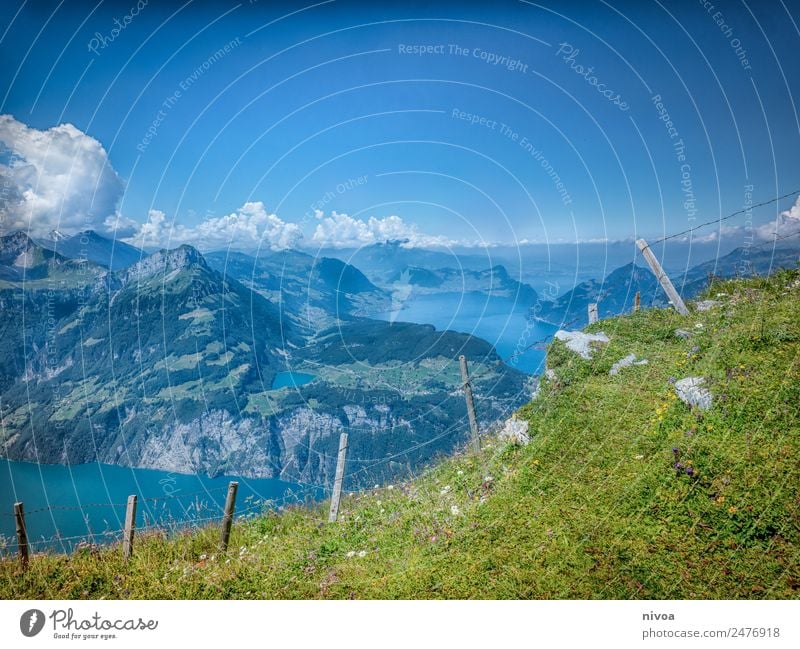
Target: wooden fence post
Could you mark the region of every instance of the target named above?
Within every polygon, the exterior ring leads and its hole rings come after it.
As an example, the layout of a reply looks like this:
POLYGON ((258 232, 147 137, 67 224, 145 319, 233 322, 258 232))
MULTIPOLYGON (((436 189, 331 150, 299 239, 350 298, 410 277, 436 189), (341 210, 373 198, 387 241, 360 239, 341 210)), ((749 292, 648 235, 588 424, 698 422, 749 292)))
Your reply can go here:
POLYGON ((126 560, 130 558, 133 554, 133 545, 135 530, 137 503, 137 495, 129 495, 127 502, 124 531, 123 536, 123 555, 126 560))
POLYGON ((689 311, 669 278, 652 252, 644 239, 638 239, 636 243, 646 261, 672 303, 673 307, 682 315, 688 315, 689 311))
POLYGON ((480 450, 480 440, 472 389, 469 377, 467 362, 465 355, 459 356, 461 375, 465 396, 466 403, 472 439, 475 450, 480 450))
POLYGON ((24 514, 24 507, 22 502, 18 502, 14 504, 14 511, 16 526, 16 533, 18 544, 18 552, 23 570, 27 569, 29 560, 29 547, 27 535, 27 531, 24 514))
POLYGON ((635 295, 634 302, 633 311, 637 313, 640 309, 641 305, 641 297, 640 292, 637 291, 635 295))
POLYGON ((333 522, 337 522, 342 489, 343 479, 346 460, 346 453, 348 445, 348 437, 347 433, 341 433, 340 437, 335 476, 328 521, 333 522))
POLYGON ((235 508, 235 502, 238 489, 238 482, 232 481, 229 484, 224 510, 222 522, 221 539, 221 545, 222 553, 226 551, 228 547, 233 519, 235 508))
POLYGON ((590 324, 597 322, 598 318, 598 307, 597 303, 590 303, 588 306, 588 319, 590 324))

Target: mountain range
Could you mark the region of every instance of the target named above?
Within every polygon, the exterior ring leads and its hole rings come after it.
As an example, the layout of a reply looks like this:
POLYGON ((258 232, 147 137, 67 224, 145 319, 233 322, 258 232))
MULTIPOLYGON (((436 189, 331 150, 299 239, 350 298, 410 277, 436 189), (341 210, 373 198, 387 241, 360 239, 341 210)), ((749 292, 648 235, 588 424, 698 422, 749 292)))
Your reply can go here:
MULTIPOLYGON (((554 300, 540 302, 536 315, 543 320, 565 327, 580 328, 588 324, 588 306, 592 303, 598 304, 598 315, 602 319, 630 312, 633 307, 636 292, 640 293, 642 308, 668 306, 669 300, 650 269, 631 263, 613 271, 602 280, 589 280, 580 283, 554 300)), ((702 263, 683 272, 671 273, 671 280, 684 300, 692 299, 705 289, 714 278, 750 277, 756 275, 765 276, 780 268, 795 268, 800 258, 800 249, 793 247, 772 248, 768 247, 752 248, 740 247, 719 258, 702 263)))
POLYGON ((297 482, 328 484, 332 475, 340 431, 350 431, 350 455, 361 469, 350 473, 351 484, 362 484, 412 469, 464 442, 467 427, 457 356, 464 354, 479 377, 475 383, 482 422, 497 421, 530 397, 529 377, 503 365, 488 342, 463 334, 436 331, 432 326, 371 320, 357 315, 361 299, 380 300, 385 295, 355 269, 337 260, 313 260, 292 251, 258 262, 239 256, 226 260, 212 254, 209 259, 190 246, 155 252, 123 270, 113 271, 90 262, 70 260, 17 233, 0 239, 0 331, 0 441, 9 459, 62 463, 101 462, 174 471, 281 478, 297 482), (313 379, 294 388, 278 380, 290 371, 313 379))
MULTIPOLYGON (((644 307, 667 305, 664 294, 650 270, 630 262, 601 279, 584 281, 553 300, 541 299, 532 287, 510 276, 502 265, 486 269, 443 267, 441 253, 420 254, 383 243, 365 251, 373 272, 366 274, 345 260, 290 250, 250 256, 233 251, 202 254, 189 245, 148 254, 126 249, 92 232, 53 242, 55 250, 38 244, 21 232, 0 237, 0 441, 9 459, 64 463, 98 461, 173 471, 283 478, 292 481, 327 485, 333 472, 339 432, 350 431, 350 446, 360 468, 349 477, 353 486, 410 471, 465 441, 466 427, 457 356, 466 355, 473 370, 481 423, 491 424, 528 400, 532 386, 529 378, 501 362, 492 346, 480 338, 402 321, 403 300, 414 294, 478 292, 513 300, 541 319, 576 329, 586 324, 588 303, 598 303, 601 318, 630 311, 637 291, 644 307), (397 307, 399 315, 390 323, 368 317, 397 307), (63 245, 76 239, 83 247, 63 245)), ((672 277, 685 299, 698 294, 712 275, 729 277, 796 265, 798 249, 741 249, 672 277)))
POLYGON ((103 267, 113 270, 120 270, 130 266, 146 257, 147 253, 122 241, 105 237, 92 230, 87 230, 70 236, 56 231, 51 232, 50 237, 35 241, 41 246, 70 259, 82 259, 103 267))

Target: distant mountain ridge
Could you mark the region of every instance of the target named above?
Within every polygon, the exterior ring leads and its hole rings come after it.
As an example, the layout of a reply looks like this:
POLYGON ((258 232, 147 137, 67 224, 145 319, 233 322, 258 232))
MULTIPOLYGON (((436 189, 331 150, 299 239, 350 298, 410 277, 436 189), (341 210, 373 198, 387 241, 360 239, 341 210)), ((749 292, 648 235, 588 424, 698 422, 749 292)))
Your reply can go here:
POLYGON ((403 269, 390 278, 393 285, 407 283, 414 287, 414 291, 421 295, 443 293, 479 292, 491 297, 504 297, 515 301, 524 307, 532 306, 538 301, 538 294, 532 287, 511 277, 503 265, 496 265, 488 269, 477 270, 446 268, 432 269, 409 267, 403 269))
POLYGON ((93 230, 87 230, 71 236, 55 231, 50 235, 50 239, 38 241, 41 246, 54 251, 69 259, 83 259, 112 270, 120 270, 128 267, 147 256, 146 252, 117 239, 104 237, 93 230))
POLYGON ((123 270, 111 271, 86 261, 70 260, 35 243, 22 233, 0 239, 0 270, 12 279, 0 281, 0 442, 9 459, 62 463, 101 462, 190 473, 231 474, 327 484, 332 476, 340 431, 349 430, 352 455, 375 467, 349 478, 352 484, 388 477, 427 462, 458 445, 467 434, 465 406, 459 391, 458 355, 465 354, 480 377, 475 386, 484 422, 494 422, 531 395, 527 376, 502 365, 490 344, 471 336, 408 323, 394 324, 359 317, 357 310, 386 296, 358 270, 338 260, 318 260, 292 250, 257 260, 240 254, 205 256, 190 246, 158 251, 123 270), (315 380, 296 389, 273 387, 280 372, 299 371, 313 375, 315 380), (22 279, 15 273, 45 268, 39 280, 22 279))
POLYGON ((387 293, 373 284, 360 270, 338 259, 322 257, 316 258, 306 253, 294 250, 267 251, 255 257, 240 252, 214 252, 205 254, 209 264, 219 272, 236 279, 257 292, 284 305, 287 317, 305 325, 318 328, 333 324, 336 319, 348 319, 382 311, 388 308, 389 298, 387 293))
MULTIPOLYGON (((668 306, 669 300, 651 270, 632 262, 613 271, 602 280, 583 281, 551 302, 542 302, 537 316, 543 320, 562 326, 569 324, 569 328, 581 328, 588 323, 588 305, 596 302, 600 319, 631 312, 636 292, 640 292, 642 308, 668 306)), ((713 278, 727 279, 757 275, 763 276, 781 268, 794 268, 800 258, 800 248, 786 246, 773 250, 767 246, 755 249, 737 248, 720 258, 701 263, 682 273, 673 273, 670 278, 684 300, 692 299, 704 290, 713 278)))

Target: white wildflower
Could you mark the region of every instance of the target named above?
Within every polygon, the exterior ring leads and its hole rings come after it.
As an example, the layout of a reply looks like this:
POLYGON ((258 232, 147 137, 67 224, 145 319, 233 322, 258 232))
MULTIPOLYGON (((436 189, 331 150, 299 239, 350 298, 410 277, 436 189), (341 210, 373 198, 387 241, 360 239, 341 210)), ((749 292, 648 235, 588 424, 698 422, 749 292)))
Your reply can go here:
POLYGON ((445 495, 449 493, 451 489, 450 485, 446 485, 440 492, 440 495, 445 495))
POLYGON ((358 556, 359 558, 363 558, 365 557, 367 553, 365 550, 362 550, 358 552, 358 556))
POLYGON ((450 509, 452 515, 456 515, 460 514, 460 510, 458 506, 454 505, 452 505, 450 509))
POLYGON ((348 551, 346 555, 347 558, 351 558, 355 556, 355 551, 350 550, 352 551, 348 551))
POLYGON ((464 471, 462 470, 458 470, 457 474, 458 476, 462 476, 464 475, 464 471))

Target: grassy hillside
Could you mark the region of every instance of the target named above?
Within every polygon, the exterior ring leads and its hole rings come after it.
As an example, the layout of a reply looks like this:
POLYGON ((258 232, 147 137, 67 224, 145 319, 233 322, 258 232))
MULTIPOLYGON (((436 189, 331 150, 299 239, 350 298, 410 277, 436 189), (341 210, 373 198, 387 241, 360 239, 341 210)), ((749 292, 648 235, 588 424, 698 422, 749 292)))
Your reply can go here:
POLYGON ((0 596, 7 598, 699 598, 797 598, 800 594, 800 285, 800 273, 791 270, 769 279, 714 284, 709 295, 721 304, 710 310, 683 317, 670 310, 651 310, 594 324, 589 331, 604 331, 612 340, 587 363, 556 342, 547 357, 557 377, 544 383, 538 398, 518 413, 530 422, 531 443, 522 448, 487 439, 481 453, 463 453, 415 480, 349 496, 342 505, 343 521, 325 525, 324 507, 272 513, 234 526, 231 550, 223 557, 216 550, 217 529, 206 529, 166 539, 151 536, 138 541, 135 558, 125 565, 118 548, 60 556, 36 556, 23 576, 12 559, 0 561, 0 596), (715 400, 712 409, 701 415, 675 398, 671 380, 703 375, 715 400), (632 351, 649 364, 624 368, 616 377, 607 373, 612 364, 632 351), (692 333, 688 340, 674 335, 679 327, 692 333))

